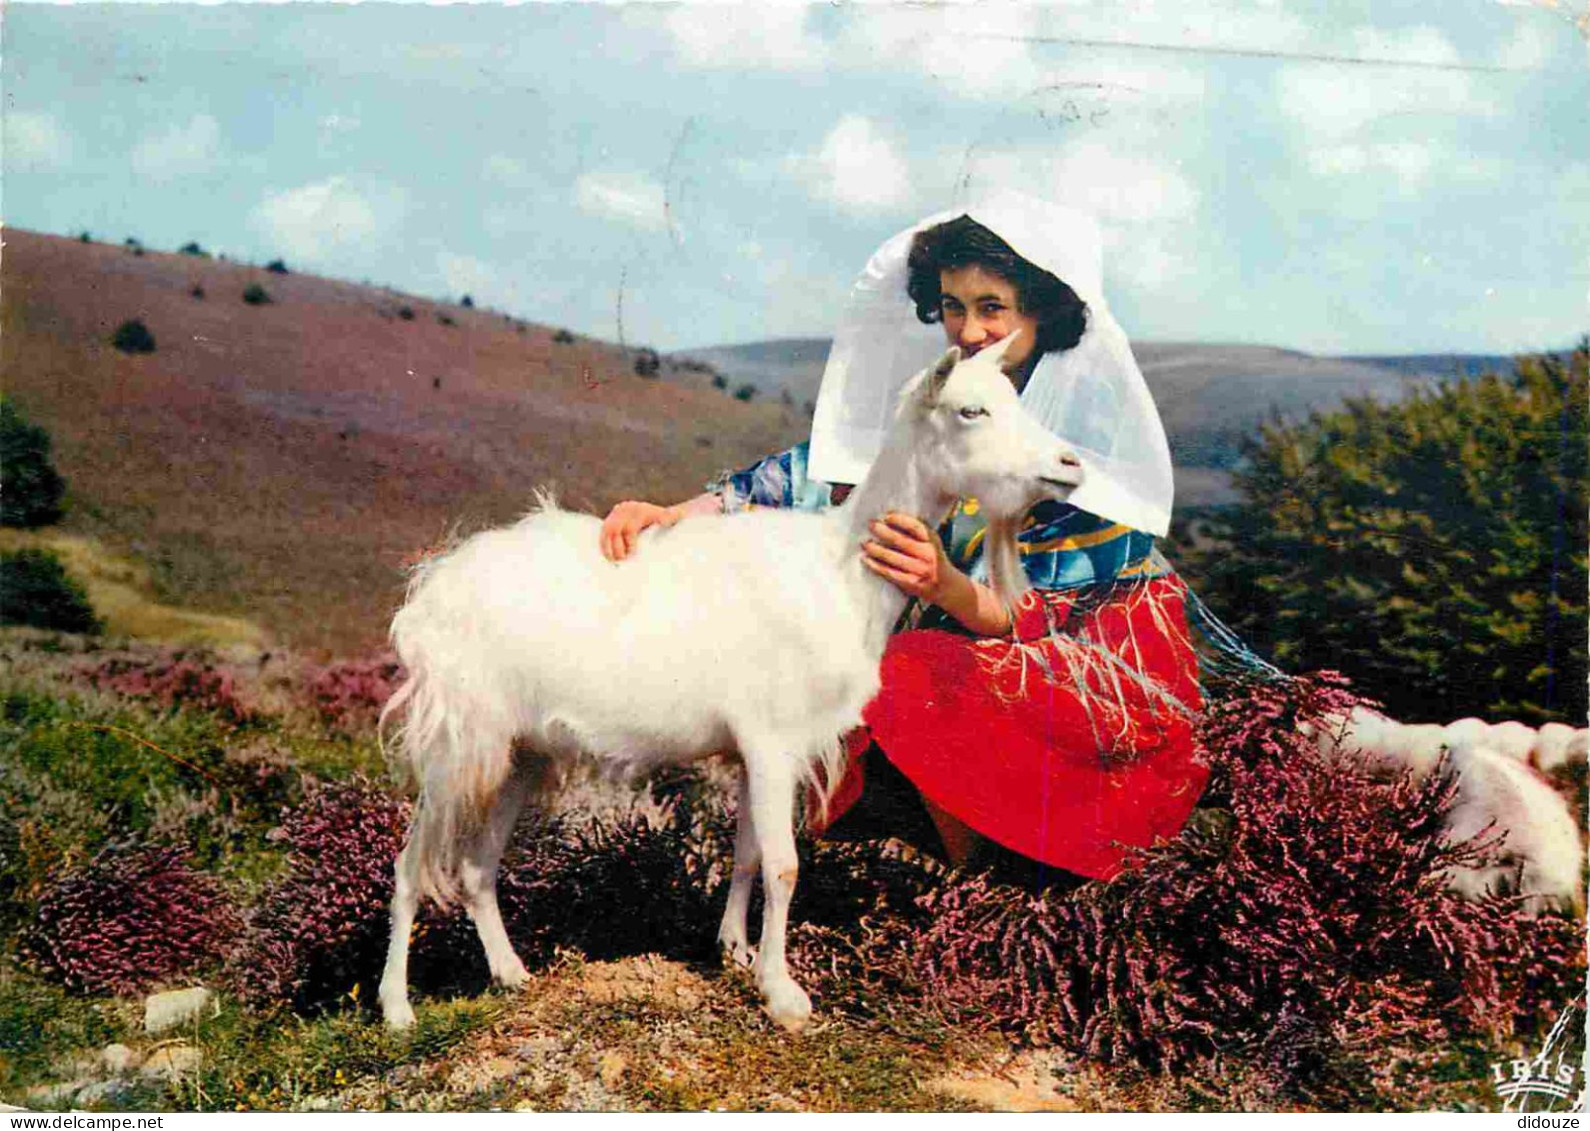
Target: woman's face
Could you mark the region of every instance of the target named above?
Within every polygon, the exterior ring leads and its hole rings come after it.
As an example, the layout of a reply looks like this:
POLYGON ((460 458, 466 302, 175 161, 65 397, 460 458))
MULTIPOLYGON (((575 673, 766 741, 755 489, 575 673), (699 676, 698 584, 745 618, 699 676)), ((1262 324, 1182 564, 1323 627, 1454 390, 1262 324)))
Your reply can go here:
POLYGON ((942 322, 949 344, 960 346, 965 356, 969 356, 1019 330, 1022 334, 1000 361, 1006 373, 1018 373, 1032 354, 1037 341, 1038 319, 1020 312, 1016 288, 1011 282, 976 265, 940 271, 942 322))

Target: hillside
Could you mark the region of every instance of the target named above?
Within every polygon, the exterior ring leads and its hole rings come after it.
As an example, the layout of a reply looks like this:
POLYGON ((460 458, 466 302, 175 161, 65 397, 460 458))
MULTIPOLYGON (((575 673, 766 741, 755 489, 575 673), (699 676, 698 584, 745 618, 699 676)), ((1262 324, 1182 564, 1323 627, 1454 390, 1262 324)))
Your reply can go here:
MULTIPOLYGON (((1345 398, 1369 395, 1385 402, 1402 398, 1410 389, 1464 372, 1510 367, 1510 359, 1486 356, 1322 357, 1267 346, 1142 342, 1133 348, 1162 415, 1178 473, 1178 504, 1184 507, 1216 504, 1234 499, 1227 473, 1236 459, 1238 442, 1273 411, 1292 418, 1339 406, 1345 398)), ((679 357, 707 362, 724 374, 732 388, 748 382, 770 399, 786 389, 796 406, 815 400, 829 345, 828 338, 782 339, 680 352, 679 357)))
POLYGON ((343 282, 190 256, 128 249, 7 228, 0 270, 0 361, 6 393, 54 438, 56 463, 71 487, 66 533, 88 536, 148 566, 162 599, 205 611, 249 617, 283 643, 344 653, 378 645, 402 590, 402 563, 454 531, 510 520, 527 507, 537 486, 553 485, 566 506, 601 510, 623 497, 682 499, 724 467, 741 466, 804 435, 805 418, 776 404, 744 404, 699 382, 648 380, 634 374, 634 352, 591 340, 554 341, 555 328, 343 282), (124 355, 109 344, 119 324, 141 318, 157 340, 153 354, 124 355), (241 296, 251 282, 266 288, 269 304, 245 305, 241 296))

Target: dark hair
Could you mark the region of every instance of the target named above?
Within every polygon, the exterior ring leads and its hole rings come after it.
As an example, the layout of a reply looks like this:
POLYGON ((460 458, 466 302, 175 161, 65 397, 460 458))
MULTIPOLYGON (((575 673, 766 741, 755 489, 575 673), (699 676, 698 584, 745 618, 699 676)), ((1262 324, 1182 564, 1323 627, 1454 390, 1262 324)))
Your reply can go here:
POLYGON ((1034 355, 1070 349, 1078 343, 1086 326, 1087 306, 1062 280, 1022 258, 996 234, 965 215, 917 233, 908 253, 908 294, 915 303, 918 319, 927 324, 942 321, 940 271, 977 265, 1007 281, 1015 288, 1020 311, 1037 319, 1039 326, 1034 355))

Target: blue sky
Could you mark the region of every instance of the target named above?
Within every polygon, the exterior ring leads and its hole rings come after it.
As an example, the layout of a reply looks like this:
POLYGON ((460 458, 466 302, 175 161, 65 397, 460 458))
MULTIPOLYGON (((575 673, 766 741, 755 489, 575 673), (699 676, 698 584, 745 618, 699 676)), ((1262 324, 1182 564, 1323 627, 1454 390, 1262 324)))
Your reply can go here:
POLYGON ((520 316, 614 339, 666 349, 829 332, 853 276, 880 240, 920 216, 1007 184, 1095 210, 1107 232, 1106 290, 1127 332, 1141 340, 1267 343, 1319 353, 1494 352, 1565 347, 1590 327, 1590 54, 1568 10, 1581 0, 1525 2, 1078 2, 1047 4, 612 5, 7 5, 4 10, 3 220, 18 227, 174 248, 189 240, 255 263, 281 256, 294 267, 445 298, 463 294, 520 316))

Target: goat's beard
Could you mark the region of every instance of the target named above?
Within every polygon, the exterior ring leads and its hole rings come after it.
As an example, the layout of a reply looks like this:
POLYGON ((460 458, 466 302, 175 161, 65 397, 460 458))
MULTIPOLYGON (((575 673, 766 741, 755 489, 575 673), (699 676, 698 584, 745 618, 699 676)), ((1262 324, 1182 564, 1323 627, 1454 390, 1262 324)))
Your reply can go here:
POLYGON ((989 570, 989 578, 996 595, 1008 605, 1014 607, 1026 594, 1029 588, 1017 541, 1018 520, 1014 518, 1001 518, 989 517, 983 547, 989 570))

